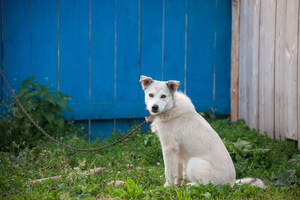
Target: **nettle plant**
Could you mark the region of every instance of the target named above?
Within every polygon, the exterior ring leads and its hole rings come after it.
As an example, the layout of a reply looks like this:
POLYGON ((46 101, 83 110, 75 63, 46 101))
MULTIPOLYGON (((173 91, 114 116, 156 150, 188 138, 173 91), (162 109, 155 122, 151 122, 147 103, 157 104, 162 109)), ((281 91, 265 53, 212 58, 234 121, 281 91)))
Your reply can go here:
MULTIPOLYGON (((17 96, 25 109, 40 126, 52 136, 57 138, 66 135, 63 133, 70 129, 70 124, 73 124, 73 122, 68 123, 64 120, 62 110, 72 111, 67 105, 66 100, 72 97, 57 91, 49 86, 45 86, 34 80, 36 76, 33 76, 23 81, 18 91, 17 96)), ((9 107, 10 112, 6 116, 2 116, 0 123, 0 150, 9 150, 12 145, 32 147, 37 145, 37 141, 45 138, 35 126, 29 121, 15 101, 9 107)))

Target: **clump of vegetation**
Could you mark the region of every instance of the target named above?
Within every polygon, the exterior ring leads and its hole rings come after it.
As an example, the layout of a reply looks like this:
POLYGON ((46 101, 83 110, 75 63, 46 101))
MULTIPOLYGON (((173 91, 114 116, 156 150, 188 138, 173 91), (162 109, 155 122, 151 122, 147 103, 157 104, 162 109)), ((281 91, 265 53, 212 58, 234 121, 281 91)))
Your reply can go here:
MULTIPOLYGON (((237 173, 237 178, 254 177, 262 179, 268 186, 267 190, 247 185, 215 185, 211 184, 195 186, 172 187, 164 188, 164 168, 161 148, 159 140, 150 130, 144 131, 138 131, 132 136, 119 144, 98 152, 78 152, 63 148, 47 140, 41 140, 43 137, 36 128, 31 125, 21 112, 19 108, 13 107, 11 114, 0 119, 0 178, 0 192, 2 198, 15 199, 105 199, 113 198, 118 199, 226 199, 300 199, 300 154, 295 141, 272 141, 268 136, 259 134, 257 130, 249 129, 243 121, 231 122, 227 119, 217 119, 213 112, 204 112, 205 116, 214 129, 219 133, 233 160, 237 173), (60 175, 58 179, 51 179, 28 185, 27 181, 60 175), (97 175, 89 171, 97 167, 106 168, 97 175), (122 185, 107 185, 110 181, 124 181, 122 185), (10 136, 10 132, 19 135, 16 137, 10 136), (25 145, 21 141, 26 141, 25 145)), ((97 140, 91 141, 74 134, 79 128, 73 124, 63 120, 61 110, 67 108, 65 100, 69 96, 54 92, 50 88, 41 85, 31 78, 23 82, 18 94, 26 109, 42 127, 68 145, 83 148, 90 148, 108 144, 122 137, 125 133, 115 132, 108 138, 103 141, 97 140)))
MULTIPOLYGON (((31 77, 23 81, 18 91, 17 96, 25 109, 32 117, 46 132, 51 133, 52 137, 58 138, 63 136, 70 135, 79 130, 78 127, 74 126, 74 121, 65 121, 62 114, 63 109, 71 111, 70 107, 67 107, 66 100, 72 98, 55 90, 49 86, 45 86, 34 80, 35 77, 31 77)), ((18 146, 23 148, 26 147, 33 147, 37 145, 39 140, 46 139, 38 129, 29 121, 15 101, 6 104, 8 112, 1 115, 0 126, 0 151, 11 151, 18 146)))
MULTIPOLYGON (((37 146, 33 148, 18 149, 17 154, 6 152, 0 152, 0 189, 2 196, 11 199, 106 199, 110 198, 123 199, 300 199, 299 174, 299 154, 295 141, 274 141, 265 136, 261 135, 255 130, 250 130, 242 120, 233 123, 226 119, 209 121, 213 128, 218 131, 233 159, 237 172, 237 178, 252 177, 258 177, 265 181, 269 188, 265 191, 259 188, 247 185, 236 185, 232 188, 228 185, 214 185, 210 184, 190 187, 185 186, 164 188, 164 170, 162 152, 158 138, 150 131, 139 131, 128 139, 121 143, 99 152, 77 152, 66 149, 47 141, 42 142, 37 146), (30 185, 25 185, 26 181, 61 175, 60 179, 48 180, 30 185), (98 174, 90 173, 89 170, 97 167, 106 168, 98 174), (108 182, 118 180, 124 181, 126 184, 109 186, 108 182)), ((113 132, 112 136, 103 141, 97 140, 91 141, 75 136, 65 140, 67 144, 83 148, 89 148, 107 144, 121 137, 124 133, 118 134, 113 132)))

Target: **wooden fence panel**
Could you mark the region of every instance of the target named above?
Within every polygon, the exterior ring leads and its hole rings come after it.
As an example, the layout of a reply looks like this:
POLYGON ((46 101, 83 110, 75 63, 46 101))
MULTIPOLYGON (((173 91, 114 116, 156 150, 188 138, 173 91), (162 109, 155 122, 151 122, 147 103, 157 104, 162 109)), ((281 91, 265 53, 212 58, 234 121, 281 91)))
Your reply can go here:
POLYGON ((299 15, 300 9, 300 5, 299 3, 298 20, 298 53, 297 51, 298 57, 298 75, 297 73, 298 77, 297 76, 298 80, 298 84, 297 93, 298 91, 297 95, 298 107, 297 111, 298 113, 298 119, 297 124, 298 128, 297 132, 298 148, 299 150, 300 148, 300 68, 299 70, 300 66, 300 30, 299 32, 300 26, 300 13, 299 15))
POLYGON ((89 49, 89 1, 73 0, 65 0, 63 1, 59 1, 59 63, 59 87, 62 92, 72 96, 72 103, 88 103, 90 100, 90 80, 89 49), (75 85, 76 89, 73 89, 75 85))
POLYGON ((224 0, 220 1, 216 1, 216 18, 215 41, 215 56, 214 79, 214 85, 213 89, 214 91, 213 100, 217 101, 225 97, 230 99, 230 95, 228 85, 230 85, 230 71, 223 65, 230 66, 230 56, 231 50, 230 52, 231 36, 231 30, 228 24, 231 24, 231 17, 232 13, 231 6, 231 0, 224 0))
POLYGON ((286 126, 285 127, 287 115, 285 99, 284 99, 286 83, 285 78, 285 72, 286 72, 284 63, 285 55, 285 37, 286 32, 285 28, 286 20, 286 6, 287 0, 283 0, 281 1, 277 1, 276 20, 275 55, 275 114, 274 112, 275 118, 275 139, 279 141, 280 137, 283 139, 286 126))
POLYGON ((239 81, 239 118, 245 119, 250 128, 254 128, 259 129, 261 133, 266 132, 272 138, 277 140, 285 138, 299 140, 300 114, 300 100, 299 96, 300 86, 299 82, 300 74, 299 69, 300 65, 299 61, 300 57, 300 33, 299 28, 300 18, 299 14, 300 4, 298 0, 259 0, 253 1, 245 0, 241 0, 240 28, 239 81))
POLYGON ((3 0, 3 23, 4 45, 1 49, 4 53, 5 73, 13 87, 17 89, 21 81, 31 75, 37 75, 39 82, 46 83, 47 76, 50 85, 74 98, 67 103, 75 112, 64 112, 64 116, 68 119, 74 119, 84 123, 95 139, 100 131, 105 134, 111 131, 112 127, 126 129, 131 123, 128 118, 142 118, 147 114, 144 103, 144 96, 138 79, 141 74, 147 75, 159 80, 176 79, 181 81, 180 91, 186 91, 194 103, 197 110, 215 110, 219 113, 228 114, 230 110, 229 86, 230 80, 230 60, 231 0, 218 1, 214 0, 163 0, 105 1, 55 0, 44 1, 32 0, 3 0))
MULTIPOLYGON (((12 87, 17 89, 20 85, 22 80, 30 76, 31 74, 31 60, 30 21, 30 7, 29 0, 20 1, 18 0, 3 0, 3 18, 4 50, 5 48, 4 57, 4 68, 5 74, 8 80, 12 87)), ((5 93, 9 94, 8 88, 5 86, 5 93)))
POLYGON ((240 49, 239 53, 240 57, 239 62, 239 92, 238 90, 239 98, 239 110, 238 108, 239 114, 239 118, 244 119, 247 124, 248 120, 248 94, 247 87, 248 81, 247 66, 248 44, 246 41, 248 41, 248 28, 247 24, 248 16, 248 4, 250 0, 242 0, 241 3, 240 24, 240 49))
POLYGON ((56 0, 43 1, 37 0, 31 0, 31 30, 32 56, 31 60, 32 66, 32 75, 36 75, 36 80, 43 84, 48 85, 50 80, 53 87, 57 88, 58 80, 58 7, 56 0))
MULTIPOLYGON (((3 103, 4 103, 4 81, 1 75, 0 79, 1 83, 0 81, 0 88, 1 86, 0 91, 1 89, 0 96, 0 104, 3 103)), ((3 33, 2 14, 3 16, 3 0, 1 3, 0 15, 1 27, 1 41, 2 41, 3 33)), ((0 68, 3 72, 4 69, 3 62, 2 63, 3 59, 3 53, 2 55, 3 51, 2 46, 3 43, 1 42, 0 55, 0 66, 1 64, 0 68)))
POLYGON ((259 128, 261 132, 266 131, 268 135, 272 138, 274 138, 274 52, 275 46, 274 41, 275 35, 275 19, 276 7, 275 1, 271 0, 262 0, 261 3, 261 12, 260 35, 260 51, 259 74, 259 128))
POLYGON ((91 102, 97 102, 97 103, 110 101, 114 101, 115 80, 114 76, 115 72, 115 2, 111 0, 102 0, 101 2, 96 0, 91 0, 91 102))
POLYGON ((238 95, 239 85, 238 81, 239 71, 239 45, 240 25, 240 8, 241 0, 233 0, 232 3, 232 28, 231 43, 232 41, 231 50, 231 113, 230 115, 231 121, 236 121, 238 118, 238 101, 239 103, 238 95))
POLYGON ((297 80, 297 71, 298 66, 297 59, 298 55, 297 54, 298 26, 298 22, 299 0, 288 0, 287 3, 286 23, 285 51, 284 53, 285 57, 284 64, 286 72, 285 82, 286 82, 285 94, 287 109, 286 108, 287 114, 287 122, 283 125, 287 126, 285 136, 290 139, 297 139, 297 80))
POLYGON ((178 89, 183 92, 184 90, 185 68, 184 70, 185 58, 185 19, 186 9, 184 9, 186 6, 186 2, 181 0, 165 0, 165 9, 164 26, 165 24, 164 31, 164 42, 163 75, 163 80, 176 80, 180 81, 180 85, 178 89))
MULTIPOLYGON (((164 10, 163 4, 164 2, 160 0, 144 0, 140 2, 140 10, 141 14, 140 19, 141 23, 140 38, 141 47, 140 52, 140 74, 149 76, 155 79, 162 79, 162 46, 163 24, 163 16, 164 10)), ((139 84, 140 101, 144 101, 144 93, 139 84)))
POLYGON ((116 6, 117 12, 117 38, 116 63, 116 101, 136 101, 138 98, 137 94, 138 94, 139 77, 138 76, 138 63, 139 57, 138 40, 138 33, 139 5, 138 0, 125 0, 123 1, 118 1, 116 6))
POLYGON ((248 124, 250 128, 254 128, 258 127, 258 88, 259 55, 260 51, 259 46, 260 26, 260 0, 250 0, 248 7, 248 38, 247 47, 248 51, 247 58, 247 70, 248 82, 247 86, 248 96, 248 115, 247 120, 248 118, 248 124))
MULTIPOLYGON (((96 0, 91 0, 91 14, 90 18, 91 38, 90 50, 91 58, 90 62, 91 68, 91 75, 90 79, 91 83, 91 102, 95 103, 108 102, 113 102, 115 98, 115 37, 115 19, 115 1, 111 0, 104 0, 100 1, 96 0)), ((115 124, 113 120, 95 120, 95 118, 90 121, 90 125, 89 129, 91 133, 92 139, 98 138, 101 132, 102 138, 106 138, 108 132, 109 133, 115 128, 115 124)))

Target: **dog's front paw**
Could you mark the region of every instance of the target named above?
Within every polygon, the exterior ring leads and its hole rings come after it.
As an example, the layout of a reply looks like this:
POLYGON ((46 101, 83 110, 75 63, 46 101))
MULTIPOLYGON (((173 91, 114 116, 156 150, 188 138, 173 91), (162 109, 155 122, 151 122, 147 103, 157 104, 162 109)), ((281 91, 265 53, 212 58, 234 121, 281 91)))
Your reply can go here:
POLYGON ((165 182, 164 187, 170 187, 171 185, 167 180, 166 183, 165 182))

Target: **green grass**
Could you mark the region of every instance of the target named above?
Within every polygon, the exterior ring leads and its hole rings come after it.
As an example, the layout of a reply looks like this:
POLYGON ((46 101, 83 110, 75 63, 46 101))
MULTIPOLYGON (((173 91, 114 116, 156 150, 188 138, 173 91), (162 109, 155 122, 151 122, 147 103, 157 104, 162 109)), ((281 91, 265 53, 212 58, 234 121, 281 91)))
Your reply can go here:
MULTIPOLYGON (((164 188, 164 168, 160 144, 156 136, 149 131, 140 131, 122 143, 98 152, 76 152, 61 148, 56 144, 46 141, 39 141, 37 146, 30 148, 21 148, 19 144, 13 144, 13 151, 7 152, 0 152, 0 187, 2 198, 13 199, 106 199, 110 198, 119 199, 246 199, 300 199, 300 155, 295 141, 274 141, 265 136, 260 135, 257 130, 250 130, 243 121, 231 122, 226 119, 210 120, 211 125, 219 133, 232 157, 237 171, 237 178, 248 177, 257 177, 263 179, 267 184, 269 188, 265 191, 259 188, 246 185, 236 185, 232 188, 228 185, 204 185, 189 187, 172 187, 164 188), (26 181, 53 176, 61 175, 62 179, 48 180, 31 185, 24 184, 26 181), (121 180, 127 182, 123 185, 117 186, 108 186, 107 183, 113 180, 121 180), (105 170, 96 175, 87 171, 96 167, 105 167, 105 170), (129 168, 127 164, 134 166, 129 168)), ((107 144, 117 139, 121 135, 115 133, 106 140, 90 142, 79 137, 63 137, 59 139, 70 145, 85 148, 94 147, 107 144)))

